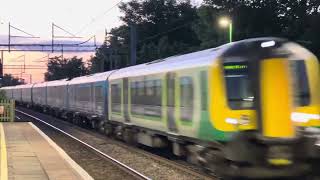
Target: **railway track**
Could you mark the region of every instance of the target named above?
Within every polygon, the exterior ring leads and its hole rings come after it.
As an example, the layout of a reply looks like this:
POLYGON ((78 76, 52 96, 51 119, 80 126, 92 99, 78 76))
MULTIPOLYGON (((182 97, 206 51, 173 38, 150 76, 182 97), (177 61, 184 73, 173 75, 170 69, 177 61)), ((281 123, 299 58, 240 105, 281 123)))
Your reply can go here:
POLYGON ((139 179, 146 180, 150 180, 152 179, 148 177, 134 169, 121 162, 114 158, 108 155, 96 148, 87 143, 68 133, 48 123, 41 119, 29 114, 19 110, 17 110, 15 111, 30 117, 52 128, 60 132, 78 142, 89 148, 95 152, 106 158, 116 165, 130 174, 138 178, 139 179))
MULTIPOLYGON (((39 115, 48 116, 40 113, 29 110, 16 110, 17 112, 29 117, 50 127, 60 132, 82 144, 86 146, 102 156, 109 159, 113 163, 139 179, 162 179, 167 176, 155 176, 151 173, 150 175, 148 171, 144 172, 146 173, 141 173, 140 169, 139 171, 131 167, 111 156, 104 152, 102 148, 88 143, 88 139, 78 138, 81 135, 78 133, 87 134, 93 136, 98 139, 106 140, 106 137, 102 135, 92 131, 72 125, 71 123, 59 119, 59 126, 64 123, 64 127, 56 127, 54 120, 50 122, 43 120, 47 118, 39 118, 39 115), (69 130, 62 130, 67 127, 69 128, 73 128, 72 132, 66 132, 69 130), (76 136, 71 134, 77 134, 76 136)), ((175 169, 183 173, 186 177, 190 177, 187 179, 220 179, 216 177, 205 173, 187 164, 186 163, 169 160, 159 155, 157 155, 135 147, 129 146, 119 141, 113 140, 108 138, 108 141, 114 144, 130 151, 134 153, 140 154, 140 155, 157 162, 165 165, 171 170, 175 169)), ((172 175, 172 179, 177 179, 177 176, 172 175)), ((101 141, 100 144, 104 144, 101 141)), ((180 178, 184 180, 184 177, 180 178)))

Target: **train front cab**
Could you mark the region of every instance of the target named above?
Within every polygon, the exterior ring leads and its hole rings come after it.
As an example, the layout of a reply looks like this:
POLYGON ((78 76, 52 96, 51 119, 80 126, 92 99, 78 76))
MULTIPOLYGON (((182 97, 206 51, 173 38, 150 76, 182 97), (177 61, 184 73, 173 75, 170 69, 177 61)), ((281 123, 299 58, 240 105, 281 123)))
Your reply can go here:
POLYGON ((319 89, 319 64, 315 56, 299 45, 280 39, 259 39, 248 42, 235 44, 224 53, 216 66, 221 67, 212 69, 213 84, 220 83, 225 85, 221 87, 211 87, 211 92, 216 95, 211 97, 211 119, 220 119, 220 121, 214 121, 215 125, 219 130, 227 132, 234 132, 225 144, 223 151, 225 159, 217 169, 218 172, 227 176, 258 178, 291 177, 296 177, 312 173, 312 165, 311 160, 317 162, 320 155, 319 147, 317 145, 317 140, 319 136, 319 112, 319 97, 317 93, 319 89), (224 75, 219 80, 219 73, 224 75), (224 98, 218 98, 217 94, 224 98))

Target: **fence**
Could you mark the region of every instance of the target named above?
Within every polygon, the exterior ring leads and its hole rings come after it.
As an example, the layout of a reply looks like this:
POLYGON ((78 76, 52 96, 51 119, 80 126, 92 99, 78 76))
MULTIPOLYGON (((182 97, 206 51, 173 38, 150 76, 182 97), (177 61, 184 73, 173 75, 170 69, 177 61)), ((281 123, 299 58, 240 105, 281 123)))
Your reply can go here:
POLYGON ((0 100, 0 122, 13 122, 15 117, 15 101, 13 100, 0 100))

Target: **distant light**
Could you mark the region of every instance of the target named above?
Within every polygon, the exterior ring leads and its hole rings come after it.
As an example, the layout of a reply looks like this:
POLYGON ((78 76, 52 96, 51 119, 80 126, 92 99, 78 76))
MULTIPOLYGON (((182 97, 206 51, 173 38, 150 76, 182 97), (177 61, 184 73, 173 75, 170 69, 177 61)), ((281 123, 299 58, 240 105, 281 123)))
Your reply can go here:
POLYGON ((225 17, 221 18, 219 21, 219 25, 222 27, 228 27, 231 22, 231 20, 225 17))
POLYGON ((320 115, 316 114, 312 114, 304 113, 293 112, 292 114, 291 112, 291 120, 295 122, 302 123, 306 123, 310 121, 312 119, 320 120, 320 115))
POLYGON ((226 118, 225 121, 230 124, 237 125, 238 124, 238 120, 233 118, 226 118))
POLYGON ((261 43, 261 47, 263 48, 275 46, 276 42, 275 44, 275 41, 269 41, 261 43))

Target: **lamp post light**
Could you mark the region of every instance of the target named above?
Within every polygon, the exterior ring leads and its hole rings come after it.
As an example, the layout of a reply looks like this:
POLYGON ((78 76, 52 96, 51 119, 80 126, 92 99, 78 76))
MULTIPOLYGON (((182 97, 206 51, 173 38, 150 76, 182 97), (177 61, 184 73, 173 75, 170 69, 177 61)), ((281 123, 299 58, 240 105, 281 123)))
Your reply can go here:
POLYGON ((229 28, 229 42, 232 42, 233 30, 233 26, 232 21, 228 18, 224 17, 219 20, 219 25, 224 28, 230 27, 229 28))

